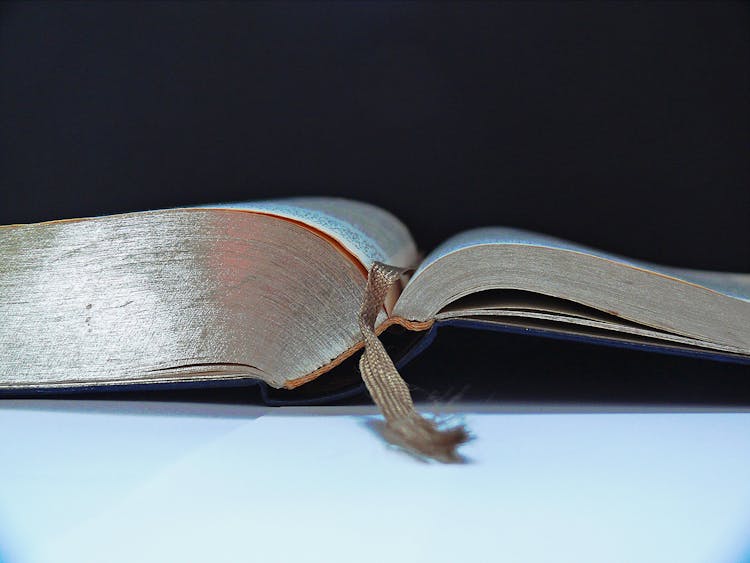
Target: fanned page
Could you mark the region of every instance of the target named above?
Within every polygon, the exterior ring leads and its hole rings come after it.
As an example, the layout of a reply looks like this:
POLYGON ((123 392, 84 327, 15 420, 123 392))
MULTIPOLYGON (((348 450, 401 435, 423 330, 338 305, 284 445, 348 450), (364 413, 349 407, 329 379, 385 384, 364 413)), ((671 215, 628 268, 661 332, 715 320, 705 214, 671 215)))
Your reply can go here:
POLYGON ((450 238, 429 254, 424 260, 415 274, 415 277, 423 271, 445 256, 465 249, 482 245, 518 245, 542 247, 590 255, 606 260, 676 278, 682 281, 704 286, 717 292, 750 302, 750 273, 745 274, 739 273, 705 271, 689 269, 674 268, 625 257, 543 234, 523 230, 504 227, 487 227, 467 231, 450 238))
POLYGON ((426 257, 404 290, 393 313, 411 321, 463 319, 489 324, 496 323, 630 341, 659 341, 673 347, 710 349, 732 355, 750 355, 750 275, 699 271, 666 267, 615 255, 552 237, 510 228, 484 228, 464 232, 446 241, 426 257))
POLYGON ((335 363, 361 343, 357 320, 369 266, 376 260, 412 267, 418 254, 407 228, 388 212, 364 203, 328 198, 297 199, 161 210, 109 216, 0 227, 0 321, 0 389, 75 388, 166 383, 260 379, 275 387, 285 387, 335 363))

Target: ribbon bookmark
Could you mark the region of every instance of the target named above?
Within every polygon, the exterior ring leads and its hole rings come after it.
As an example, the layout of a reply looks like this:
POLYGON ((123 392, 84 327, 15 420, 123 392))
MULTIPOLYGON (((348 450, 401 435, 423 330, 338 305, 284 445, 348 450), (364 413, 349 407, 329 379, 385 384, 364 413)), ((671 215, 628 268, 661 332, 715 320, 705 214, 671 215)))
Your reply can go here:
POLYGON ((375 262, 370 270, 366 289, 359 316, 359 325, 364 341, 364 351, 359 363, 362 378, 372 398, 385 418, 383 433, 386 440, 418 455, 445 462, 462 461, 456 449, 471 438, 462 425, 449 427, 422 416, 416 411, 407 385, 401 377, 375 332, 375 323, 389 290, 406 270, 375 262))

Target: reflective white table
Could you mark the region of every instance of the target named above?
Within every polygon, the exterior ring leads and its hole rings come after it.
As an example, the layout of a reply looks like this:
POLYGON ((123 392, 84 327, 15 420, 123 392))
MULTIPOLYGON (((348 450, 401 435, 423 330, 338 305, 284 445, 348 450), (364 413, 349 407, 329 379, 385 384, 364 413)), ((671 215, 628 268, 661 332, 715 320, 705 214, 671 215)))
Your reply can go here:
POLYGON ((750 411, 626 408, 585 406, 451 405, 478 438, 464 448, 468 463, 460 465, 425 463, 384 445, 368 425, 375 411, 367 407, 271 408, 251 406, 135 402, 5 400, 0 402, 0 561, 7 563, 222 561, 368 561, 657 562, 734 562, 750 560, 750 411))

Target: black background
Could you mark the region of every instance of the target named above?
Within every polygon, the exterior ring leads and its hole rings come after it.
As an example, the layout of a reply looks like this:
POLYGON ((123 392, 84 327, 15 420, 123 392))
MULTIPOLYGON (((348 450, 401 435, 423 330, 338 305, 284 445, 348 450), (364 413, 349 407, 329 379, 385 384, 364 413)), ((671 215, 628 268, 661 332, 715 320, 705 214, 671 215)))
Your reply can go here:
MULTIPOLYGON (((750 256, 750 5, 735 3, 370 3, 137 4, 121 3, 13 3, 0 5, 0 225, 193 204, 310 194, 347 196, 381 205, 403 219, 425 251, 462 229, 494 223, 536 230, 638 258, 677 266, 749 272, 750 256)), ((430 350, 403 370, 422 396, 449 398, 750 404, 750 371, 747 367, 538 339, 446 329, 430 350)))

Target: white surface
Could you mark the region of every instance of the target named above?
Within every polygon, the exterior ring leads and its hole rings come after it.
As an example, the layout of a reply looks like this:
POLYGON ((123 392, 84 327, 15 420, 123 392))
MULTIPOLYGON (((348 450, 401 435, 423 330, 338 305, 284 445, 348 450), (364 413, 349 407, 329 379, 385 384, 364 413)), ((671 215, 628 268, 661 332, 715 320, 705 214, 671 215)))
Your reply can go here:
POLYGON ((428 561, 723 562, 750 561, 750 412, 706 412, 534 413, 532 409, 457 407, 478 438, 464 449, 471 462, 463 465, 426 464, 384 446, 366 425, 368 408, 269 409, 264 407, 61 401, 7 401, 0 402, 0 560, 7 563, 43 562, 190 561, 428 561))

